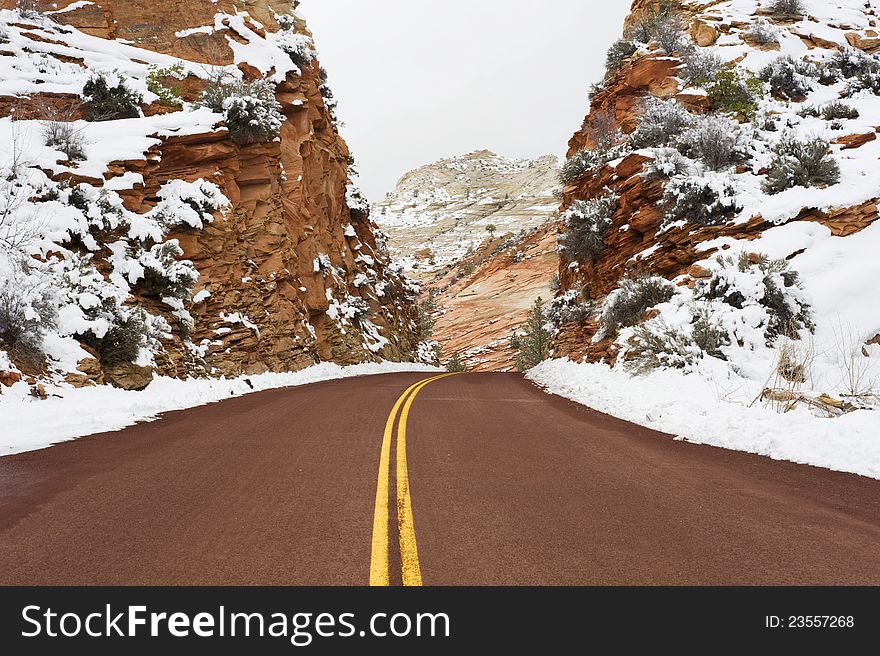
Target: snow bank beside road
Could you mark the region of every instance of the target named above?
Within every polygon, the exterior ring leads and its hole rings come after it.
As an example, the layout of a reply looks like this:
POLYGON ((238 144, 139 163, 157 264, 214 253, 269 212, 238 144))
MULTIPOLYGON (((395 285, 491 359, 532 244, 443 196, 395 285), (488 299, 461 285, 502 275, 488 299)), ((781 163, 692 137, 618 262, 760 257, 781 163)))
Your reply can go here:
POLYGON ((601 364, 580 364, 567 360, 554 360, 543 363, 528 373, 528 378, 548 391, 616 417, 676 436, 686 441, 753 453, 779 460, 787 460, 880 479, 880 412, 858 411, 833 419, 819 418, 802 409, 782 415, 769 408, 746 406, 758 393, 742 386, 744 381, 713 379, 711 375, 662 370, 640 377, 634 377, 601 364))
POLYGON ((157 377, 146 390, 138 392, 121 390, 107 386, 78 389, 51 390, 51 394, 59 394, 42 401, 30 398, 27 384, 20 383, 3 391, 0 401, 0 456, 40 449, 61 442, 101 432, 119 430, 139 422, 154 420, 160 413, 199 406, 258 391, 295 386, 349 377, 402 372, 437 372, 436 368, 408 363, 363 364, 345 367, 326 362, 294 373, 270 373, 233 379, 198 379, 182 380, 157 377))

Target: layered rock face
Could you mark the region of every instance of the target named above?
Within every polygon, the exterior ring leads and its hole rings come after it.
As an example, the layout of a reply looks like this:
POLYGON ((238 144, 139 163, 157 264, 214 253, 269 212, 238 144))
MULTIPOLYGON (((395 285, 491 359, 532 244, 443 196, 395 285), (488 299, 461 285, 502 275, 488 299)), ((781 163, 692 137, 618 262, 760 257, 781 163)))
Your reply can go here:
POLYGON ((556 230, 554 224, 546 224, 523 235, 507 235, 493 239, 488 239, 452 269, 425 281, 423 299, 431 296, 434 300, 436 317, 432 338, 438 341, 447 357, 456 352, 464 364, 472 371, 511 371, 516 369, 516 353, 510 346, 511 336, 525 322, 530 308, 539 296, 545 301, 553 297, 553 278, 558 265, 556 230))
POLYGON ((373 212, 377 222, 388 231, 394 256, 417 278, 436 272, 456 262, 487 238, 487 227, 494 226, 496 234, 516 233, 542 225, 554 214, 558 206, 558 159, 552 155, 533 160, 519 160, 502 157, 484 149, 421 167, 404 175, 390 194, 374 206, 373 212))
MULTIPOLYGON (((880 85, 875 84, 880 64, 874 56, 877 10, 865 2, 810 2, 792 16, 772 12, 771 3, 731 2, 655 2, 636 0, 605 80, 597 86, 585 122, 569 143, 568 157, 587 162, 571 175, 564 190, 559 232, 563 237, 578 228, 578 217, 595 220, 587 203, 606 198, 613 206, 607 217, 600 216, 601 247, 563 251, 559 265, 559 306, 581 306, 575 321, 563 312, 555 342, 555 356, 614 363, 623 343, 615 327, 602 329, 602 306, 623 280, 655 275, 691 290, 720 273, 715 256, 747 254, 753 264, 763 256, 783 260, 800 273, 800 284, 811 304, 819 338, 842 313, 866 338, 880 331, 880 317, 872 309, 873 297, 862 279, 877 269, 866 254, 880 245, 877 235, 878 195, 876 131, 880 129, 880 85), (780 181, 793 163, 781 141, 807 142, 815 136, 826 142, 819 155, 835 162, 840 176, 780 181), (708 145, 695 143, 691 135, 715 120, 725 128, 709 139, 732 134, 738 140, 728 161, 713 162, 708 145), (704 194, 686 211, 681 200, 687 180, 698 181, 704 194), (680 125, 663 124, 670 134, 652 134, 644 124, 663 114, 680 125), (851 265, 846 275, 832 265, 844 252, 851 265), (845 298, 866 308, 861 314, 846 308, 845 298), (736 91, 747 106, 735 105, 731 100, 736 91), (648 114, 662 100, 661 110, 648 114), (833 103, 846 104, 846 112, 833 103)), ((640 320, 671 323, 671 316, 649 309, 640 320)))
MULTIPOLYGON (((350 152, 336 129, 325 77, 315 57, 304 21, 285 0, 254 0, 245 6, 225 0, 185 0, 175 3, 98 0, 88 3, 36 3, 45 12, 19 20, 11 43, 55 65, 74 65, 86 73, 116 69, 130 76, 129 86, 143 85, 147 67, 180 65, 184 73, 162 80, 174 86, 181 102, 175 107, 145 95, 144 118, 94 124, 83 129, 103 140, 101 162, 95 162, 89 147, 84 164, 58 162, 46 174, 62 185, 84 184, 116 193, 133 218, 151 216, 175 183, 208 183, 225 198, 198 227, 173 220, 164 239, 178 242, 183 252, 176 259, 191 261, 199 276, 188 296, 173 302, 142 288, 132 277, 120 286, 131 295, 125 303, 167 320, 169 327, 150 366, 163 375, 234 375, 298 369, 321 360, 346 364, 381 359, 410 360, 418 338, 412 302, 415 288, 392 266, 382 238, 349 174, 350 152), (281 121, 277 138, 252 142, 234 138, 219 116, 194 104, 213 78, 238 70, 244 82, 267 79, 273 83, 281 121), (126 147, 118 158, 112 157, 113 139, 124 141, 129 123, 132 138, 145 144, 139 158, 126 147), (294 42, 301 51, 289 54, 288 42, 294 42)), ((78 94, 58 92, 59 85, 35 78, 28 89, 0 90, 0 109, 45 120, 46 107, 67 100, 75 107, 78 94)), ((115 382, 111 368, 86 357, 69 379, 115 382)), ((88 249, 107 280, 115 280, 109 235, 98 235, 98 246, 88 249)), ((0 0, 0 7, 13 9, 14 0, 0 0)), ((0 44, 0 54, 14 55, 0 44)), ((77 248, 61 241, 62 249, 77 248)))
POLYGON ((499 371, 515 369, 515 354, 510 347, 510 336, 524 321, 536 297, 551 298, 551 280, 557 267, 556 238, 553 226, 560 188, 557 157, 547 156, 534 160, 513 160, 482 150, 423 166, 402 176, 394 191, 372 209, 380 225, 387 230, 394 253, 411 275, 422 282, 422 304, 432 300, 434 323, 432 339, 440 344, 444 358, 456 353, 471 371, 499 371))

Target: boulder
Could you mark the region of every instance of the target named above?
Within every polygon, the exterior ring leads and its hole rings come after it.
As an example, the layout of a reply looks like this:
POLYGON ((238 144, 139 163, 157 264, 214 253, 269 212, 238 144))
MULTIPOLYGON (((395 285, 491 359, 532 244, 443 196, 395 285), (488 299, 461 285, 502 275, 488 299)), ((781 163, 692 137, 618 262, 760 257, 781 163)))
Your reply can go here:
POLYGON ((147 366, 141 366, 129 363, 126 363, 104 368, 104 376, 107 382, 118 388, 126 390, 139 391, 144 389, 152 382, 155 371, 153 367, 147 366))

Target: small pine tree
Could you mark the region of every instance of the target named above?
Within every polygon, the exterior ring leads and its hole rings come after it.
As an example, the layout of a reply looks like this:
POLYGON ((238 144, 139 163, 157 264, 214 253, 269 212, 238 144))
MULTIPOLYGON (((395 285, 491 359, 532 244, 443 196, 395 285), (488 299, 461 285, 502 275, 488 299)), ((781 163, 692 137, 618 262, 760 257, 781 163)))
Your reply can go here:
POLYGON ((546 326, 546 320, 543 299, 538 297, 530 310, 527 320, 522 329, 524 334, 516 334, 510 344, 519 351, 516 360, 517 370, 524 372, 536 366, 541 362, 547 359, 549 352, 551 335, 546 326))
POLYGON ((462 361, 458 352, 456 350, 445 363, 446 372, 459 373, 467 371, 466 365, 462 361))
POLYGON ((494 238, 494 236, 497 231, 497 227, 493 224, 490 224, 486 226, 486 231, 489 233, 490 237, 494 238))
POLYGON ((430 296, 418 305, 420 332, 422 339, 429 339, 433 333, 435 322, 433 315, 436 310, 436 304, 433 296, 430 296))

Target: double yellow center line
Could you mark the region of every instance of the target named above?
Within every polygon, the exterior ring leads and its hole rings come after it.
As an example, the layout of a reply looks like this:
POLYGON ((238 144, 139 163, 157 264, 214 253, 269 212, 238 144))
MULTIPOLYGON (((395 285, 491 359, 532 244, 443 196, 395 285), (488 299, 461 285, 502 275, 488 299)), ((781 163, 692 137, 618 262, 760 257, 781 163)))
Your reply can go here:
POLYGON ((395 423, 400 412, 400 418, 397 427, 396 460, 396 484, 397 514, 402 580, 404 586, 422 586, 422 579, 413 519, 406 454, 406 427, 410 409, 417 395, 426 385, 454 374, 442 374, 417 383, 408 388, 395 403, 386 423, 381 450, 374 514, 370 571, 370 586, 388 586, 390 581, 389 558, 389 493, 391 452, 395 423))

